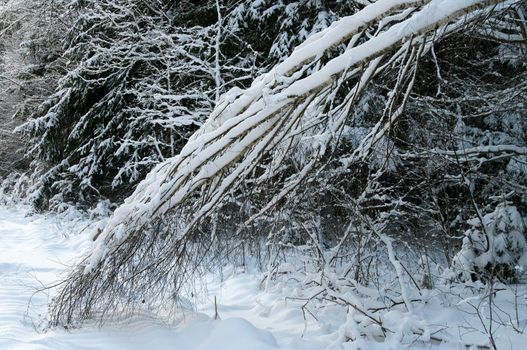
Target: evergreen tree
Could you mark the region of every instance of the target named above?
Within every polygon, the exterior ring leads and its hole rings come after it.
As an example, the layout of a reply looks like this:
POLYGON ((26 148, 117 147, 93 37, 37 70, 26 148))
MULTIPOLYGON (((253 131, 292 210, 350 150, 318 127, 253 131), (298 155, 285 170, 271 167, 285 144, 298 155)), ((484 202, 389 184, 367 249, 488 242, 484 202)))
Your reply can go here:
POLYGON ((4 4, 0 4, 0 119, 2 125, 0 129, 0 176, 4 177, 15 172, 23 172, 28 170, 28 161, 24 157, 25 138, 12 132, 14 128, 24 122, 37 106, 45 100, 53 91, 60 76, 66 73, 64 61, 61 57, 61 43, 64 38, 65 29, 72 18, 71 14, 64 11, 65 4, 61 1, 50 2, 37 0, 7 0, 4 4))
MULTIPOLYGON (((31 152, 45 164, 45 169, 34 189, 33 202, 38 207, 48 207, 50 200, 55 203, 68 202, 93 203, 104 198, 120 201, 154 165, 176 154, 214 106, 216 97, 231 86, 243 83, 253 71, 254 54, 249 50, 241 50, 236 55, 226 56, 220 51, 216 57, 216 40, 222 25, 215 14, 206 16, 182 3, 169 1, 152 4, 142 1, 108 0, 79 3, 76 9, 79 13, 79 18, 69 36, 66 57, 74 63, 71 71, 61 79, 58 91, 49 98, 22 128, 35 141, 31 152)), ((236 38, 220 37, 218 47, 240 45, 236 38)))
POLYGON ((134 0, 79 1, 72 9, 79 15, 68 37, 65 56, 71 63, 71 69, 60 81, 58 89, 20 130, 32 138, 31 155, 39 160, 38 171, 40 178, 32 190, 32 202, 39 208, 53 207, 63 202, 90 204, 105 198, 118 201, 126 197, 153 166, 177 154, 186 141, 213 109, 222 93, 233 87, 247 87, 253 77, 267 70, 289 54, 293 47, 311 34, 324 28, 340 16, 352 13, 360 6, 353 2, 311 1, 207 1, 198 5, 190 1, 163 1, 154 3, 134 0))
POLYGON ((518 211, 517 208, 506 202, 502 202, 495 207, 494 211, 481 217, 476 217, 468 221, 472 227, 466 231, 461 251, 457 253, 453 260, 453 265, 458 278, 464 281, 479 280, 486 282, 496 278, 504 282, 512 282, 517 283, 524 274, 524 269, 527 265, 527 248, 526 233, 527 222, 518 211))

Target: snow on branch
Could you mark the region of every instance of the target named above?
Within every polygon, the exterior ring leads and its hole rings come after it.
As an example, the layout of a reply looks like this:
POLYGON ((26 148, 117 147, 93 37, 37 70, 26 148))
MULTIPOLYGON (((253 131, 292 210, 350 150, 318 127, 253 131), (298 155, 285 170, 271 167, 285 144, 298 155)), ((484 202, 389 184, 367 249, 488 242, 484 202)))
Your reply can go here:
POLYGON ((527 147, 522 147, 514 145, 497 145, 495 146, 483 146, 473 147, 455 151, 438 150, 434 151, 434 153, 451 156, 463 156, 476 155, 487 154, 508 153, 516 155, 527 155, 527 147))
POLYGON ((472 11, 486 7, 499 1, 466 0, 462 1, 385 0, 376 2, 354 15, 343 19, 332 25, 326 30, 312 37, 294 51, 290 57, 265 75, 255 80, 251 87, 245 91, 235 90, 226 94, 207 122, 191 139, 178 156, 166 161, 155 168, 139 186, 133 195, 118 209, 106 228, 100 244, 93 256, 87 270, 96 266, 110 249, 105 241, 114 239, 118 242, 126 238, 126 233, 129 229, 143 225, 153 217, 159 216, 180 205, 203 186, 209 184, 216 189, 209 202, 198 211, 196 218, 200 219, 241 179, 249 173, 263 153, 276 147, 277 141, 287 136, 286 126, 292 126, 288 118, 301 119, 298 107, 306 108, 306 103, 318 96, 326 94, 332 83, 343 75, 357 74, 357 69, 414 37, 437 29, 447 23, 472 11), (331 60, 317 71, 300 79, 295 79, 295 75, 302 74, 307 65, 333 47, 356 35, 372 22, 398 11, 417 6, 424 6, 404 20, 360 45, 350 48, 343 54, 331 60), (226 170, 231 172, 228 176, 224 176, 226 170))

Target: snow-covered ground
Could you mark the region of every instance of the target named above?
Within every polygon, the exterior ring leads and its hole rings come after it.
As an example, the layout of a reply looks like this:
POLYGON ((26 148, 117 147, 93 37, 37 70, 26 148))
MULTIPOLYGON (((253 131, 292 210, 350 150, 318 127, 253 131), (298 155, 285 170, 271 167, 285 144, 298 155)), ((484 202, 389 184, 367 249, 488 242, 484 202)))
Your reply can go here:
MULTIPOLYGON (((88 248, 91 242, 85 229, 88 223, 81 220, 66 220, 62 217, 35 215, 27 216, 27 208, 0 206, 0 350, 33 349, 49 350, 86 349, 132 350, 137 349, 211 350, 328 349, 360 349, 364 350, 413 348, 424 349, 490 349, 489 338, 484 328, 488 323, 488 304, 484 298, 468 289, 435 290, 423 292, 423 302, 416 304, 414 310, 394 309, 381 315, 375 314, 391 332, 385 339, 373 338, 350 342, 341 341, 350 338, 348 330, 358 329, 359 314, 352 320, 346 313, 345 308, 327 305, 317 311, 318 323, 309 315, 305 318, 301 307, 304 303, 301 297, 311 295, 314 291, 307 289, 298 289, 298 285, 277 284, 265 292, 261 290, 261 277, 255 273, 225 273, 223 280, 216 276, 206 276, 208 295, 200 297, 196 311, 187 311, 176 321, 169 324, 151 314, 139 313, 108 322, 101 329, 95 325, 73 330, 56 329, 43 332, 50 294, 46 292, 36 292, 44 285, 53 284, 81 252, 88 248), (216 299, 220 320, 214 320, 214 298, 216 299), (285 294, 299 296, 298 300, 285 298, 285 294)), ((527 337, 522 334, 527 324, 527 289, 523 286, 497 291, 493 317, 497 320, 492 330, 499 349, 527 349, 527 337)))
POLYGON ((253 275, 241 275, 221 285, 213 282, 209 287, 210 297, 217 296, 220 320, 213 320, 213 303, 204 302, 199 313, 188 312, 176 326, 169 326, 151 315, 139 314, 106 324, 102 329, 88 326, 80 330, 56 329, 42 333, 49 296, 47 292, 35 292, 59 279, 60 275, 89 244, 86 234, 70 234, 82 230, 87 224, 81 221, 60 225, 57 218, 38 215, 26 216, 27 209, 22 207, 11 208, 0 205, 0 349, 51 349, 55 350, 78 349, 173 349, 181 350, 244 349, 320 349, 322 344, 300 338, 304 327, 302 312, 285 316, 291 321, 276 325, 276 320, 265 315, 265 307, 258 305, 257 299, 259 279, 253 275), (257 322, 259 329, 252 324, 257 322))

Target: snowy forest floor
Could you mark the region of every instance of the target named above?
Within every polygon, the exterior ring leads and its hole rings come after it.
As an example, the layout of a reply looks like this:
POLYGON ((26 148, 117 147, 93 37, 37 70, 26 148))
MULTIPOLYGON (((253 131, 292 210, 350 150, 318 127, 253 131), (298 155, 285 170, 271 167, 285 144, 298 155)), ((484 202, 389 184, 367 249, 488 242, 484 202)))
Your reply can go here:
POLYGON ((244 274, 228 279, 225 284, 213 279, 208 285, 209 297, 203 299, 198 312, 189 311, 173 326, 146 313, 137 314, 112 321, 100 328, 95 325, 78 330, 67 330, 59 329, 43 332, 49 296, 47 292, 36 292, 45 285, 53 284, 74 260, 89 244, 88 234, 67 235, 63 232, 78 232, 86 228, 87 222, 74 219, 64 224, 63 217, 28 215, 28 209, 23 207, 9 207, 0 205, 0 349, 51 349, 55 350, 70 349, 176 349, 181 350, 202 349, 319 349, 324 347, 323 339, 306 341, 300 337, 304 328, 302 312, 293 308, 281 311, 273 318, 266 315, 266 307, 258 301, 260 279, 254 274, 244 274), (214 310, 214 294, 217 298, 220 320, 213 320, 214 310), (290 322, 277 322, 276 317, 286 317, 290 322))
MULTIPOLYGON (((331 348, 392 349, 408 348, 431 349, 489 349, 489 339, 484 330, 486 308, 484 301, 477 295, 458 300, 459 294, 447 303, 439 303, 437 295, 431 292, 428 301, 413 311, 417 322, 426 322, 425 329, 437 329, 427 343, 417 336, 413 342, 402 336, 388 342, 366 341, 335 344, 336 339, 342 336, 342 325, 347 322, 345 313, 328 310, 322 323, 309 317, 305 320, 301 307, 304 302, 285 298, 283 287, 261 292, 261 275, 257 273, 224 272, 223 277, 207 276, 207 294, 200 297, 198 305, 170 324, 148 313, 138 313, 109 322, 101 328, 94 324, 77 330, 56 329, 44 332, 49 293, 36 291, 59 280, 62 273, 90 244, 89 235, 81 233, 90 223, 79 219, 29 214, 26 207, 0 205, 0 349, 51 349, 55 350, 78 349, 175 349, 179 350, 292 349, 310 350, 331 348), (213 320, 215 296, 217 301, 220 320, 213 320), (480 313, 474 312, 473 305, 481 306, 480 313), (445 308, 446 304, 459 306, 445 308)), ((515 319, 502 319, 494 327, 494 335, 499 349, 527 349, 527 336, 521 333, 525 328, 527 316, 527 289, 523 286, 497 292, 495 317, 510 315, 517 318, 516 331, 506 323, 514 324, 515 319)), ((409 324, 407 314, 396 311, 382 316, 389 326, 409 324)))

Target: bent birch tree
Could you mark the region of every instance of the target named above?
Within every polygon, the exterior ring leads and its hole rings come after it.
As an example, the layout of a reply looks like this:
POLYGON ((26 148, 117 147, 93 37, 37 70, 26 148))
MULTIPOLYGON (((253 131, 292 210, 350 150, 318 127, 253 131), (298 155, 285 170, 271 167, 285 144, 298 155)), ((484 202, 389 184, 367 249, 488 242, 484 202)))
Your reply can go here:
POLYGON ((392 77, 394 82, 385 97, 385 107, 374 128, 364 137, 347 162, 368 157, 403 112, 419 73, 418 66, 420 58, 429 53, 435 43, 499 13, 507 12, 522 2, 514 0, 379 0, 366 6, 355 14, 335 22, 328 28, 312 36, 294 50, 291 56, 260 77, 246 90, 234 89, 223 95, 218 105, 205 123, 190 139, 179 155, 159 164, 116 211, 104 228, 94 236, 95 248, 74 269, 61 286, 61 291, 52 303, 52 325, 66 324, 142 304, 158 308, 177 303, 179 292, 198 269, 208 245, 195 244, 204 235, 214 236, 214 219, 219 212, 242 197, 258 197, 258 202, 232 231, 233 236, 272 212, 286 201, 298 198, 301 185, 315 178, 337 147, 342 130, 371 82, 384 77, 392 77), (290 158, 297 159, 294 167, 285 166, 290 158))

